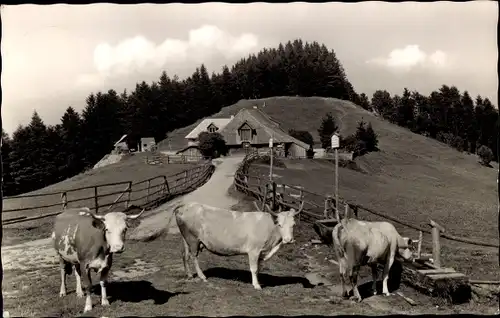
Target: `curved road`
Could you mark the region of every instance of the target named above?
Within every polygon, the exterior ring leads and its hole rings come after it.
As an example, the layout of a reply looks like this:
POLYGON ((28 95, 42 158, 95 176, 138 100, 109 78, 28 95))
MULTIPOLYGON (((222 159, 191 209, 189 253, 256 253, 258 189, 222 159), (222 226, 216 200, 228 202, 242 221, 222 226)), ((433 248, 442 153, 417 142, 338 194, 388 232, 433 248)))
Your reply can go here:
MULTIPOLYGON (((175 222, 170 222, 172 219, 172 208, 181 201, 186 202, 195 201, 208 204, 222 208, 228 208, 237 203, 237 201, 227 195, 227 191, 233 183, 235 173, 244 156, 239 155, 213 160, 216 169, 210 179, 202 186, 192 192, 168 202, 151 211, 147 212, 138 226, 130 232, 129 239, 142 240, 157 236, 168 229, 170 234, 178 232, 175 222)), ((15 245, 7 246, 2 246, 1 254, 3 266, 3 270, 25 270, 47 268, 52 268, 58 265, 58 260, 55 252, 52 246, 50 238, 46 238, 15 245)))

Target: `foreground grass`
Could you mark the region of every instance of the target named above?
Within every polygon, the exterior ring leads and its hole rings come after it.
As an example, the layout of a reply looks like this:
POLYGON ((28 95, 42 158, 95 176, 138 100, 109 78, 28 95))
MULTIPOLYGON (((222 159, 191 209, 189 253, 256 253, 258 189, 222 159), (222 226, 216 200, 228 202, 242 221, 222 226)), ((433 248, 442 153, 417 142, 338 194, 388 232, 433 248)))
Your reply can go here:
MULTIPOLYGON (((494 242, 498 240, 496 217, 497 212, 494 176, 488 175, 480 170, 491 170, 474 164, 467 165, 462 161, 460 166, 432 165, 425 165, 418 161, 413 166, 400 159, 381 151, 356 160, 360 168, 367 167, 363 172, 340 168, 339 181, 339 196, 349 201, 395 217, 404 222, 429 228, 428 223, 430 218, 444 226, 447 232, 457 236, 471 238, 479 241, 494 242)), ((441 239, 443 266, 451 266, 476 279, 500 279, 498 270, 497 249, 474 246, 441 239)), ((303 186, 306 190, 324 195, 333 193, 334 166, 326 160, 306 160, 284 161, 288 168, 275 168, 276 182, 303 186)), ((267 177, 269 169, 266 165, 252 165, 250 174, 267 177)), ((418 232, 395 223, 400 233, 418 239, 418 232)), ((373 221, 382 219, 361 209, 359 217, 373 221)), ((431 253, 431 236, 424 233, 424 252, 431 253)), ((306 199, 322 204, 323 197, 306 195, 306 199)), ((317 212, 323 211, 318 208, 317 212)))
MULTIPOLYGON (((117 163, 96 169, 91 170, 64 181, 30 193, 31 194, 49 193, 102 184, 127 181, 137 182, 161 175, 171 176, 187 169, 195 168, 196 164, 173 164, 151 165, 144 163, 146 153, 139 153, 125 158, 117 163)), ((52 217, 49 218, 3 226, 4 233, 2 244, 9 245, 35 239, 48 237, 52 223, 52 217)), ((3 198, 4 210, 56 204, 61 202, 61 194, 56 194, 42 197, 14 198, 3 198)), ((56 206, 42 209, 33 209, 17 212, 4 212, 3 219, 13 218, 19 216, 36 216, 58 211, 63 206, 56 206)), ((133 201, 147 195, 147 183, 133 187, 131 198, 131 204, 141 204, 146 198, 137 201, 133 201)), ((80 198, 93 197, 95 190, 91 189, 68 193, 68 201, 80 198)), ((124 191, 125 185, 100 188, 100 194, 124 191)), ((94 206, 94 199, 89 199, 68 204, 68 207, 94 206)), ((99 198, 99 205, 113 202, 118 195, 99 198)), ((161 183, 164 179, 156 179, 151 186, 161 183)), ((169 182, 173 183, 173 179, 169 178, 169 182)))
MULTIPOLYGON (((264 290, 258 291, 252 288, 247 258, 243 256, 221 257, 205 252, 200 255, 200 264, 210 282, 186 281, 181 259, 180 235, 171 233, 146 243, 129 241, 125 253, 115 257, 108 292, 111 307, 103 308, 100 304, 100 288, 95 278, 94 310, 86 316, 151 316, 174 315, 178 316, 277 315, 292 315, 315 314, 321 315, 354 314, 364 315, 442 313, 478 312, 486 313, 495 309, 491 306, 474 306, 466 305, 453 307, 440 306, 431 299, 403 286, 399 289, 421 305, 413 307, 397 296, 386 297, 380 296, 369 297, 359 304, 341 299, 336 267, 325 259, 333 257, 327 246, 311 246, 308 242, 315 235, 309 224, 302 222, 297 225, 295 244, 285 246, 270 260, 263 264, 259 278, 264 290), (312 286, 305 277, 307 272, 322 272, 334 284, 329 286, 312 286)), ((78 299, 74 293, 75 285, 74 276, 68 277, 68 295, 62 299, 58 297, 60 283, 58 267, 29 272, 5 271, 3 284, 4 308, 13 316, 77 316, 82 314, 84 299, 78 299)), ((372 277, 367 270, 363 270, 361 279, 362 289, 367 291, 372 277)), ((249 201, 237 205, 242 210, 250 209, 249 201)))

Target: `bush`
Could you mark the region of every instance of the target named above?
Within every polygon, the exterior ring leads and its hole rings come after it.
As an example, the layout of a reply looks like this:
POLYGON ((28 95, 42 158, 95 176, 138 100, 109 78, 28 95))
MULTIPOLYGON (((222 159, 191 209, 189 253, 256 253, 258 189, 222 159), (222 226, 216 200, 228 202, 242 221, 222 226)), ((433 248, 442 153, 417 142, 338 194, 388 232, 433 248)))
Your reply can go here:
POLYGON ((478 150, 478 152, 477 153, 481 160, 481 164, 488 166, 490 163, 494 158, 494 156, 492 150, 488 147, 484 145, 482 145, 478 150))
POLYGON ((199 142, 198 146, 202 155, 205 157, 217 158, 221 155, 227 155, 228 150, 225 141, 220 133, 216 132, 212 133, 206 132, 201 132, 198 138, 199 142))

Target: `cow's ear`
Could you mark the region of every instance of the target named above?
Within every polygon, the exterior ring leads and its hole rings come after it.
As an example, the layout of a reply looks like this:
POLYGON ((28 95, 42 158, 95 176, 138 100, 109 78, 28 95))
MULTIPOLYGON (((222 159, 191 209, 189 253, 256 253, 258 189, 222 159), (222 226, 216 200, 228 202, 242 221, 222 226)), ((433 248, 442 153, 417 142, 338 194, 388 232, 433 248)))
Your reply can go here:
POLYGON ((105 230, 105 226, 104 222, 100 221, 102 220, 93 219, 92 221, 92 225, 93 227, 98 229, 101 230, 105 230))

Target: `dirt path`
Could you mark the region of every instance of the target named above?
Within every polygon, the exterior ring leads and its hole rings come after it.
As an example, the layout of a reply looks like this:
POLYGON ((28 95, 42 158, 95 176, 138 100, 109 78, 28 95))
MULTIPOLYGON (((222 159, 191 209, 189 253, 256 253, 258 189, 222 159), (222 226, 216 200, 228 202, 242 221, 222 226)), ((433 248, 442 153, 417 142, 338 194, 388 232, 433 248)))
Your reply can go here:
MULTIPOLYGON (((233 176, 239 164, 242 160, 244 156, 235 156, 222 159, 214 160, 214 165, 216 165, 216 169, 210 180, 201 187, 190 193, 167 203, 148 213, 142 220, 138 227, 132 230, 128 239, 144 240, 157 236, 162 233, 165 229, 169 228, 169 233, 174 233, 179 232, 174 221, 168 226, 171 219, 172 209, 171 207, 182 201, 196 201, 220 207, 229 207, 238 202, 226 194, 227 190, 231 185, 233 181, 233 176)), ((11 270, 20 270, 29 271, 34 269, 38 270, 57 266, 58 262, 55 251, 52 246, 50 238, 46 238, 9 246, 2 246, 1 254, 4 271, 11 270)), ((116 272, 117 277, 122 273, 116 272)))
POLYGON ((129 237, 136 240, 147 240, 162 233, 167 229, 171 233, 177 233, 178 229, 172 217, 172 211, 175 206, 181 202, 197 202, 206 204, 221 208, 229 208, 233 205, 239 202, 228 195, 227 191, 233 183, 234 179, 234 174, 244 157, 240 156, 233 156, 215 160, 212 161, 216 167, 214 172, 209 181, 199 188, 192 192, 169 202, 163 205, 156 210, 155 214, 143 219, 137 228, 133 230, 129 237))

